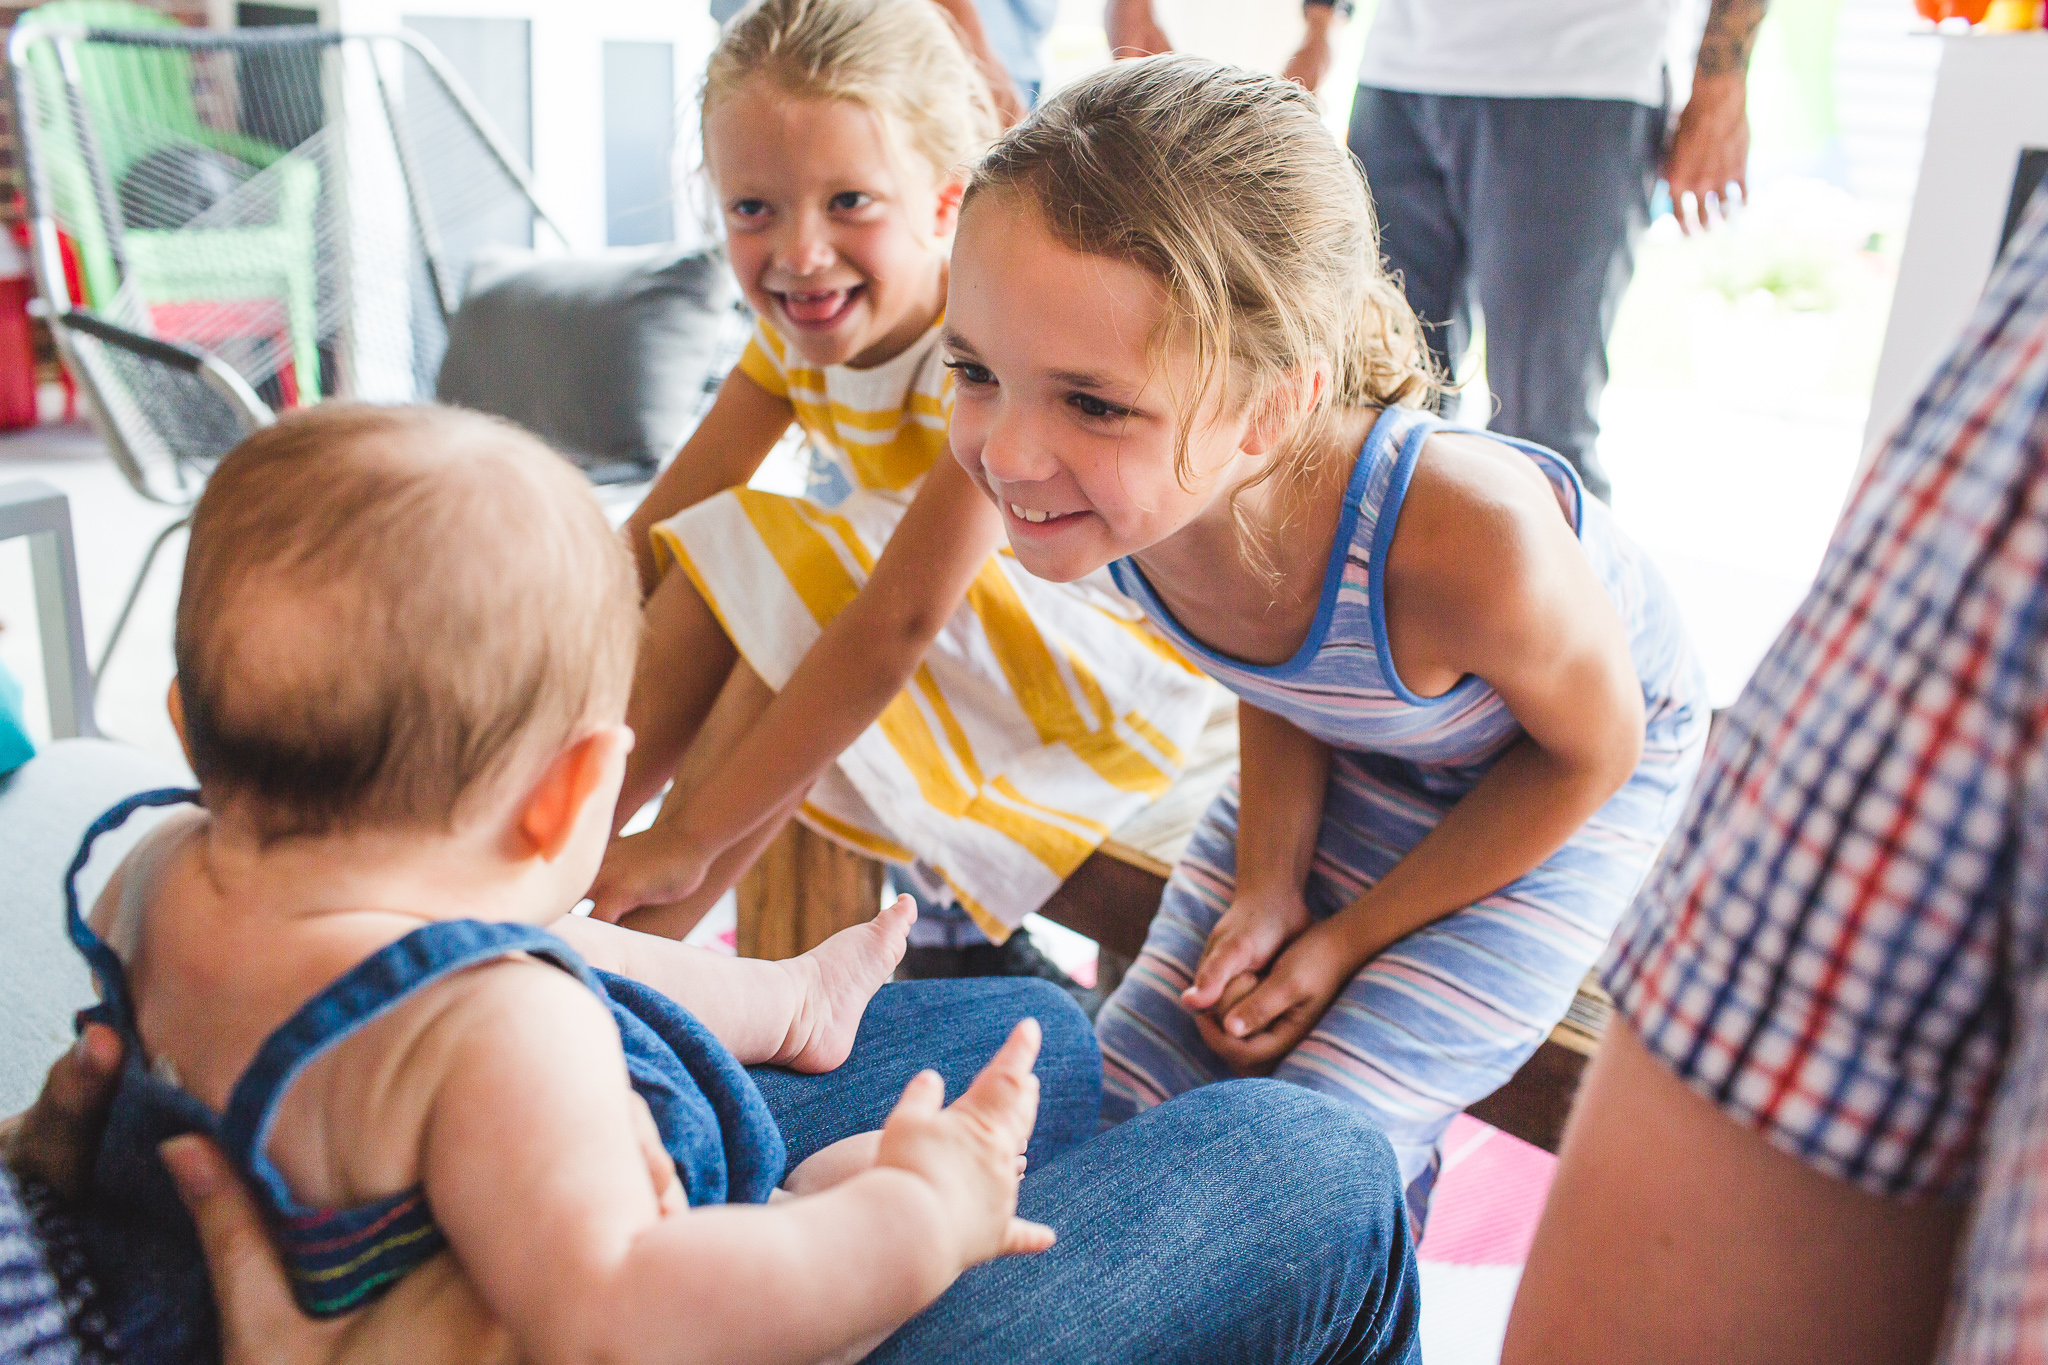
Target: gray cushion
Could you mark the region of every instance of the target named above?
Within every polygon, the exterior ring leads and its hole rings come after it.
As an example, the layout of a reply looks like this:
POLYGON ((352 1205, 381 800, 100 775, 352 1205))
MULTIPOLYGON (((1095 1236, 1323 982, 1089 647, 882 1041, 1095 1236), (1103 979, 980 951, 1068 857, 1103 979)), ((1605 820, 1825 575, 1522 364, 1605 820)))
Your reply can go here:
MULTIPOLYGON (((0 782, 0 1116, 17 1112, 35 1096, 50 1063, 70 1044, 73 1012, 95 1000, 88 970, 65 934, 62 877, 92 819, 124 797, 147 788, 190 784, 190 775, 178 767, 131 748, 102 740, 60 740, 0 782)), ((143 811, 119 831, 103 839, 79 886, 87 910, 121 856, 160 815, 143 811)))
POLYGON ((693 428, 723 331, 732 325, 736 287, 721 254, 664 247, 575 258, 486 258, 473 268, 465 301, 453 320, 436 390, 441 401, 505 417, 533 432, 582 466, 595 483, 648 478, 693 428))

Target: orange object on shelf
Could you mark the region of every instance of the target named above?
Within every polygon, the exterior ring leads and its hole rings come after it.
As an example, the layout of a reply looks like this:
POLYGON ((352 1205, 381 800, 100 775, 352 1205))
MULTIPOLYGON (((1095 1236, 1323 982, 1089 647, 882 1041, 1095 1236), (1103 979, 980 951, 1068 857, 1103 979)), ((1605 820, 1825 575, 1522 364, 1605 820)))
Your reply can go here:
POLYGON ((1924 18, 1937 23, 1950 18, 1961 18, 1973 25, 1982 21, 1991 6, 1992 0, 1915 0, 1916 11, 1924 18))

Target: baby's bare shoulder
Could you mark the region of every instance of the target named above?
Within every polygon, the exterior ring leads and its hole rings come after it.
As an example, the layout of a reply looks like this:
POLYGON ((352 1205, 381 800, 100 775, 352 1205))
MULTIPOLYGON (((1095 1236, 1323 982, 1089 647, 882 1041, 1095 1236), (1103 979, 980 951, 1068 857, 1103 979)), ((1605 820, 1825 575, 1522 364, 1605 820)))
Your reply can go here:
POLYGON ((547 963, 505 957, 417 989, 320 1054, 295 1078, 279 1102, 269 1150, 299 1201, 319 1206, 345 1208, 409 1188, 420 1181, 422 1144, 450 1088, 468 1077, 503 1085, 515 1074, 546 1087, 548 1080, 523 1053, 527 1032, 553 1028, 577 1039, 576 1056, 602 1058, 606 1045, 618 1053, 617 1033, 601 1001, 567 974, 547 963))
POLYGON ((579 980, 546 962, 515 955, 479 965, 429 985, 369 1025, 337 1053, 340 1106, 358 1113, 384 1113, 399 1131, 424 1123, 448 1085, 485 1076, 522 1076, 522 1085, 544 1085, 563 1067, 614 1068, 625 1077, 625 1054, 607 1006, 579 980))
POLYGON ((421 1003, 426 1010, 416 1023, 423 1046, 473 1063, 481 1053, 516 1052, 543 1039, 593 1051, 600 1060, 605 1052, 623 1055, 608 1005, 577 978, 550 963, 521 954, 500 958, 457 973, 436 985, 421 1003))

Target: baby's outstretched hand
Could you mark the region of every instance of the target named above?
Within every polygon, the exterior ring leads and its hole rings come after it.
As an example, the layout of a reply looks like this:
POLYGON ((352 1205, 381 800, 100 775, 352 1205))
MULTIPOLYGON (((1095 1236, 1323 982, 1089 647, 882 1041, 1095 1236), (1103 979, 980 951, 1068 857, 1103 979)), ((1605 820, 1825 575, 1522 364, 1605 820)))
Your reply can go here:
POLYGON ((1032 1071, 1042 1037, 1036 1020, 1025 1018, 958 1101, 943 1109, 943 1080, 928 1070, 913 1078, 883 1128, 878 1164, 907 1170, 930 1183, 953 1222, 962 1269, 999 1256, 1044 1251, 1055 1243, 1052 1228, 1014 1217, 1022 1164, 1017 1160, 1028 1144, 1036 1117, 1039 1083, 1032 1071))
POLYGON ((784 1042, 771 1062, 800 1072, 815 1073, 836 1069, 850 1054, 865 1007, 879 988, 890 979, 905 953, 909 929, 916 918, 915 904, 909 896, 900 896, 871 921, 842 930, 808 952, 780 964, 797 978, 800 1000, 784 1042))

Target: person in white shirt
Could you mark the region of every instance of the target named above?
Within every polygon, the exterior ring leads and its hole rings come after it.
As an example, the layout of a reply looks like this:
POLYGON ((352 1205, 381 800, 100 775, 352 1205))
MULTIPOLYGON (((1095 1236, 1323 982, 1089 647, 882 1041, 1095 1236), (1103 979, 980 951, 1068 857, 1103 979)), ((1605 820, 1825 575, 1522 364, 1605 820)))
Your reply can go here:
MULTIPOLYGON (((1461 359, 1484 318, 1487 382, 1497 405, 1491 429, 1550 447, 1569 458, 1590 492, 1608 499, 1610 483, 1597 458, 1599 400, 1607 379, 1606 345, 1661 175, 1682 228, 1698 231, 1741 194, 1748 149, 1746 82, 1750 53, 1768 0, 1712 0, 1683 109, 1667 134, 1672 85, 1668 54, 1685 0, 1379 0, 1366 43, 1348 137, 1370 183, 1388 257, 1446 369, 1461 359)), ((1285 72, 1314 90, 1333 61, 1333 31, 1349 11, 1349 0, 1307 0, 1307 36, 1285 72)), ((1131 58, 1170 47, 1147 0, 1110 0, 1106 18, 1114 55, 1131 58)))

